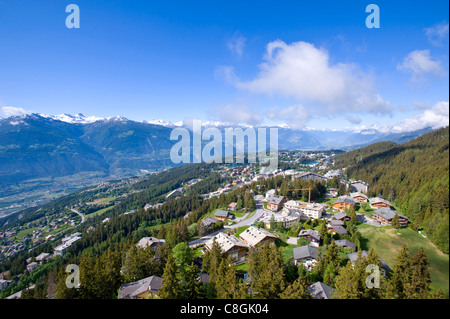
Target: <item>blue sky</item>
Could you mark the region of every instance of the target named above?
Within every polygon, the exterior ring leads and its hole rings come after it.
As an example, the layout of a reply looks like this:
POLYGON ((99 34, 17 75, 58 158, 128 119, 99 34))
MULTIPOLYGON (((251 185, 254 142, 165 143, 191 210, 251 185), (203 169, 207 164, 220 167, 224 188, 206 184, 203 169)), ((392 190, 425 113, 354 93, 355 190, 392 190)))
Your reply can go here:
POLYGON ((29 111, 49 114, 80 113, 102 117, 121 115, 134 120, 162 119, 175 122, 192 118, 251 124, 287 124, 295 128, 340 129, 348 127, 387 127, 402 130, 416 129, 426 125, 436 127, 448 124, 449 78, 448 1, 245 1, 116 1, 80 0, 26 1, 0 0, 0 117, 29 111), (66 5, 76 3, 80 9, 80 29, 66 29, 66 5), (366 28, 366 5, 376 3, 380 9, 380 29, 366 28))

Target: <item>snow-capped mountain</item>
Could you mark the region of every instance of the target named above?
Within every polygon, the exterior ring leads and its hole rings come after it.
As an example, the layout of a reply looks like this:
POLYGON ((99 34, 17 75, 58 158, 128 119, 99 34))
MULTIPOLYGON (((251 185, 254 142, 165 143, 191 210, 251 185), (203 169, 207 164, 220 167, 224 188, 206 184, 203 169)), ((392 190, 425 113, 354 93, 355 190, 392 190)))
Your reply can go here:
POLYGON ((75 114, 76 115, 71 115, 66 113, 57 115, 50 115, 39 113, 38 115, 45 118, 50 118, 54 120, 58 120, 64 122, 72 124, 83 124, 92 123, 100 120, 104 120, 104 118, 97 117, 95 116, 91 116, 87 117, 81 113, 75 114))

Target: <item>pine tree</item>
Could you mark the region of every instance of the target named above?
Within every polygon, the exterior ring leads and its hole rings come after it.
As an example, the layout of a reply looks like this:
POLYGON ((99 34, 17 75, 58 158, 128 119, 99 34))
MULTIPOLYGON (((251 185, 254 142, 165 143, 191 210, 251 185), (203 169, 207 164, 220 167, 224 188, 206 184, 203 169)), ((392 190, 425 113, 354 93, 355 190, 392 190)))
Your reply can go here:
POLYGON ((390 284, 390 291, 392 291, 393 297, 399 299, 407 299, 407 291, 410 289, 412 272, 411 265, 411 258, 409 252, 410 251, 407 246, 403 243, 402 247, 396 257, 396 263, 393 268, 393 274, 389 284, 390 284))
POLYGON ((348 262, 345 267, 342 268, 339 275, 337 276, 335 284, 335 290, 333 295, 333 299, 359 299, 360 295, 359 288, 359 277, 355 276, 356 274, 351 262, 348 262))
POLYGON ((308 291, 307 286, 305 279, 299 278, 298 279, 288 286, 286 288, 280 295, 281 300, 282 299, 310 299, 312 298, 308 291))
POLYGON ((239 294, 239 288, 238 284, 236 280, 236 274, 234 266, 230 265, 231 263, 231 259, 228 255, 228 257, 222 260, 219 266, 218 272, 218 276, 216 285, 217 297, 219 299, 235 299, 239 294))
POLYGON ((275 245, 266 243, 261 247, 250 251, 248 262, 249 268, 249 273, 251 280, 251 289, 253 293, 257 295, 258 298, 265 299, 274 299, 279 297, 279 295, 284 289, 284 278, 282 255, 275 245))
POLYGON ((425 299, 430 297, 430 285, 431 281, 429 269, 429 263, 428 258, 425 252, 421 246, 419 250, 412 258, 411 261, 412 270, 411 283, 411 287, 409 293, 409 298, 418 299, 425 299))
POLYGON ((181 273, 180 287, 182 292, 182 299, 195 299, 199 297, 200 291, 200 286, 201 284, 198 279, 199 274, 199 270, 197 266, 192 263, 181 273))
POLYGON ((399 217, 397 211, 392 219, 391 224, 391 226, 395 229, 399 229, 400 227, 399 217))

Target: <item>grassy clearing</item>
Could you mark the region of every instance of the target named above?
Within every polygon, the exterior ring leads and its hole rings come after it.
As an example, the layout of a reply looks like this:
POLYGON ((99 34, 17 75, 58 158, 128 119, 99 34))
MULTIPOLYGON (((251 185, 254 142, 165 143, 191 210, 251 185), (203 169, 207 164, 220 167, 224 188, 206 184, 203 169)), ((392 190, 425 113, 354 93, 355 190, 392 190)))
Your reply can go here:
POLYGON ((113 208, 115 206, 112 206, 104 208, 92 213, 85 215, 85 217, 94 217, 100 215, 113 208))
POLYGON ((102 198, 96 199, 92 202, 86 204, 96 204, 94 205, 102 204, 106 204, 111 202, 116 198, 112 197, 108 197, 106 198, 102 198))
POLYGON ((358 230, 361 234, 363 238, 361 240, 362 249, 367 250, 374 248, 378 255, 383 258, 388 265, 392 268, 395 264, 395 258, 402 245, 406 244, 413 255, 422 247, 426 253, 430 263, 431 285, 432 289, 436 289, 440 288, 447 291, 449 286, 449 256, 440 251, 426 238, 409 228, 396 230, 390 227, 378 227, 365 224, 358 225, 358 230))
POLYGON ((24 237, 33 233, 34 230, 38 229, 38 227, 32 227, 34 228, 30 228, 19 231, 16 235, 12 236, 11 239, 13 242, 17 242, 21 240, 24 237))

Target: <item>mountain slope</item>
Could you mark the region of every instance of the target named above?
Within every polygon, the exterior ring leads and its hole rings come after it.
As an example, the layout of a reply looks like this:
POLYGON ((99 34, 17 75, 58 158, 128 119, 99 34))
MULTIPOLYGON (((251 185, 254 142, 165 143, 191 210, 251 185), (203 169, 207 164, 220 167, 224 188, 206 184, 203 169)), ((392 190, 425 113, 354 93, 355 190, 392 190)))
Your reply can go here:
POLYGON ((37 115, 31 115, 24 117, 15 117, 0 121, 0 185, 15 183, 24 180, 50 176, 55 177, 74 174, 81 171, 98 171, 106 174, 109 170, 109 166, 101 155, 90 146, 81 141, 82 127, 44 118, 37 115))

